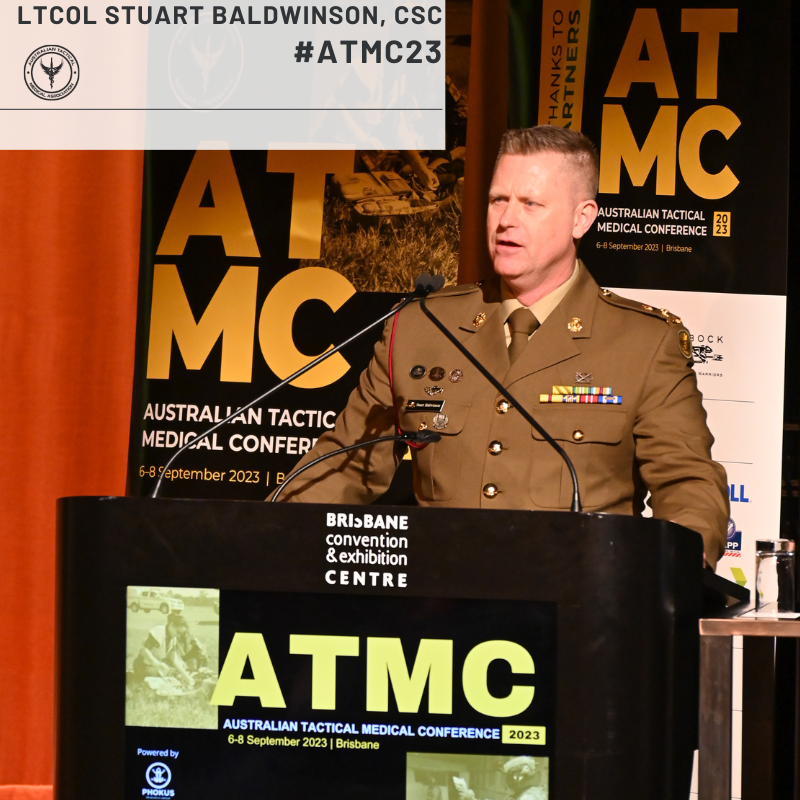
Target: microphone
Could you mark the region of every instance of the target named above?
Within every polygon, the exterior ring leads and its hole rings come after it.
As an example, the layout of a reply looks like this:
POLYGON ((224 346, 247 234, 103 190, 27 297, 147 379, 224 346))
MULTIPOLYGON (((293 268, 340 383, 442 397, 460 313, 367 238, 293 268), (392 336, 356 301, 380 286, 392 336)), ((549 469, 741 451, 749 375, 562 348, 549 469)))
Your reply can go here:
POLYGON ((440 290, 445 285, 445 278, 441 275, 430 275, 426 273, 421 273, 415 281, 415 294, 421 298, 432 292, 440 290))
POLYGON ((408 305, 416 300, 424 298, 428 294, 441 288, 444 284, 444 277, 436 275, 432 276, 424 273, 416 279, 414 292, 389 311, 354 334, 337 346, 333 347, 268 390, 183 445, 173 454, 161 471, 155 486, 149 496, 153 499, 157 497, 164 476, 172 464, 185 450, 196 445, 222 426, 293 381, 348 345, 370 330, 397 314, 408 305))
POLYGON ((270 500, 271 504, 276 502, 278 497, 290 482, 306 470, 327 459, 346 452, 388 441, 412 442, 422 444, 437 442, 441 439, 440 434, 430 430, 422 430, 411 432, 402 432, 396 435, 385 436, 339 448, 318 457, 289 475, 273 494, 270 500))
POLYGON ((420 305, 423 312, 445 336, 479 371, 495 388, 506 399, 517 409, 523 417, 556 451, 568 467, 571 476, 573 487, 573 494, 571 512, 582 512, 577 474, 570 458, 563 449, 550 435, 492 374, 469 352, 456 337, 454 337, 426 306, 426 300, 424 296, 420 300, 420 305))

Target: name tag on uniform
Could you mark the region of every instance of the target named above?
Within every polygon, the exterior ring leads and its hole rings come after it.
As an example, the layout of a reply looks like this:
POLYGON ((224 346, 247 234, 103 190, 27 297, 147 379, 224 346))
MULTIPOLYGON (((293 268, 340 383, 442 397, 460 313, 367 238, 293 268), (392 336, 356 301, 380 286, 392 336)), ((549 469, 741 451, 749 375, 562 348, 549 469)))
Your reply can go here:
POLYGON ((444 406, 445 402, 444 400, 439 401, 433 400, 422 399, 420 400, 408 400, 404 410, 407 412, 441 412, 444 406))

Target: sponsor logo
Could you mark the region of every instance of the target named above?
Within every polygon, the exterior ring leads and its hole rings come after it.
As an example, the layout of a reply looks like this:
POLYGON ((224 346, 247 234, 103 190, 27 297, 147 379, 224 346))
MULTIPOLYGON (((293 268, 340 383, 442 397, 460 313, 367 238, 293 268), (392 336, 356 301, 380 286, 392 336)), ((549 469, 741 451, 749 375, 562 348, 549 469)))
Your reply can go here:
POLYGON ((172 776, 170 768, 163 762, 152 762, 147 768, 145 774, 146 781, 150 788, 144 788, 142 791, 143 796, 151 798, 161 797, 170 798, 175 795, 174 790, 167 788, 171 782, 172 776))
POLYGON ((723 360, 723 355, 719 351, 720 345, 724 345, 724 335, 706 334, 692 335, 691 355, 694 364, 698 367, 697 372, 698 376, 715 377, 723 377, 720 364, 723 360))
POLYGON ((705 364, 709 362, 718 362, 723 360, 722 354, 716 353, 714 351, 709 345, 693 345, 692 350, 694 363, 699 364, 705 364))
POLYGON ((242 76, 244 64, 243 44, 238 29, 229 25, 223 32, 213 25, 212 15, 207 12, 199 15, 199 25, 185 26, 175 35, 170 48, 168 63, 169 82, 174 95, 184 107, 199 109, 211 109, 219 107, 233 94, 242 76))
POLYGON ((736 502, 749 503, 750 499, 746 495, 745 485, 733 485, 729 485, 729 496, 731 502, 736 502))
POLYGON ((76 57, 67 49, 57 45, 47 45, 39 48, 29 55, 25 62, 24 75, 27 87, 33 94, 42 99, 50 101, 60 100, 68 96, 76 88, 80 75, 80 70, 76 57))
POLYGON ((728 520, 727 533, 727 539, 725 555, 728 556, 741 557, 742 537, 742 532, 736 529, 736 523, 732 518, 728 520))

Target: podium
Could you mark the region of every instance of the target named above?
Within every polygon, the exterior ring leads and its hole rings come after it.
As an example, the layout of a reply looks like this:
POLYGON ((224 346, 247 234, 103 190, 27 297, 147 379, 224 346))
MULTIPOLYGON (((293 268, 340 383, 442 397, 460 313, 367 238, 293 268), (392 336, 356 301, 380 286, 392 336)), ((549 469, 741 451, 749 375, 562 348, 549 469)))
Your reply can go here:
POLYGON ((699 535, 669 522, 613 515, 395 507, 274 504, 247 502, 88 497, 60 499, 58 506, 56 798, 192 797, 317 797, 458 800, 454 779, 463 775, 478 800, 519 796, 532 785, 554 800, 687 798, 697 723, 698 621, 702 597, 702 541, 699 535), (131 665, 145 640, 164 638, 176 607, 195 633, 218 643, 207 648, 213 678, 187 685, 174 678, 175 698, 136 682, 131 665), (153 725, 136 718, 131 697, 150 697, 152 708, 168 709, 153 725), (144 587, 165 598, 163 606, 146 610, 134 595, 144 587), (196 727, 188 707, 203 704, 204 726, 196 727))

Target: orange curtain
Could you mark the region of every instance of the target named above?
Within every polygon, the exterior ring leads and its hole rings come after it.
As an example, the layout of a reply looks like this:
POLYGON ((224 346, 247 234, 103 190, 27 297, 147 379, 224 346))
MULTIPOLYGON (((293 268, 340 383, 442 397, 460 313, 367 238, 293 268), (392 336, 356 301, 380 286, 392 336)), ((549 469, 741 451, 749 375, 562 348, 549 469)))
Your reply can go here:
POLYGON ((0 342, 0 419, 3 423, 0 438, 0 610, 0 800, 44 800, 50 797, 53 767, 55 498, 71 495, 123 494, 132 385, 141 204, 142 152, 0 152, 0 342))

